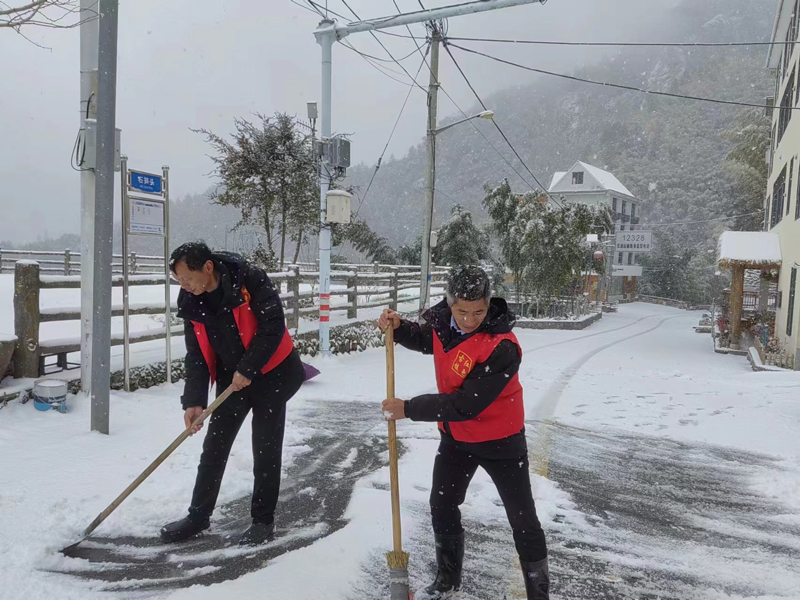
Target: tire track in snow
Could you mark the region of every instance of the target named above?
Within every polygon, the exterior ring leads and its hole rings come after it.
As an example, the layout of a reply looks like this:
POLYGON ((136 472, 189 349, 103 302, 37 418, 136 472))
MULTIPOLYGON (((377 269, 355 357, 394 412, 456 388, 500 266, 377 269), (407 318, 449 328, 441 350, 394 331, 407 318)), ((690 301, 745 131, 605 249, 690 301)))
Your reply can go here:
POLYGON ((566 340, 529 349, 524 352, 528 354, 545 349, 550 349, 554 347, 602 335, 625 329, 632 327, 645 320, 658 316, 656 315, 648 315, 626 325, 607 330, 594 333, 566 340))
MULTIPOLYGON (((549 421, 554 416, 557 405, 564 391, 578 371, 590 360, 599 353, 609 348, 624 342, 653 332, 666 322, 683 315, 662 318, 656 325, 638 333, 624 337, 592 350, 585 354, 565 369, 561 374, 545 392, 543 397, 536 407, 532 416, 526 420, 530 421, 549 421)), ((617 331, 634 325, 649 317, 645 317, 629 325, 611 331, 617 331)), ((605 331, 575 339, 583 339, 611 332, 605 331)), ((558 345, 554 344, 548 347, 558 345)), ((566 342, 558 342, 562 344, 566 342)))

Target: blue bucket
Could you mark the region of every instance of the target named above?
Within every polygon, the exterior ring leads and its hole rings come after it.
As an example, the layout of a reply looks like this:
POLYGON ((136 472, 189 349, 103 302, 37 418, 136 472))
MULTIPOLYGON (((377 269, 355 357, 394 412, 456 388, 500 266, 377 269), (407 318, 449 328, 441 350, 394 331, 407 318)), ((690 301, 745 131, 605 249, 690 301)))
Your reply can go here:
POLYGON ((59 379, 41 379, 34 382, 33 395, 34 406, 37 410, 46 411, 54 409, 62 413, 67 412, 67 382, 59 379))

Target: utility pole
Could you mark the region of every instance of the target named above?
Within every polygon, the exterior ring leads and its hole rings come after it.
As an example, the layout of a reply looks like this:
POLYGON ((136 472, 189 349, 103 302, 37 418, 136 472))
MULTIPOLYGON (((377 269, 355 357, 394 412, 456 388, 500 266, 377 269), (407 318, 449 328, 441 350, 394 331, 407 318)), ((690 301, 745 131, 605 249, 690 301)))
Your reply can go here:
POLYGON ((97 149, 94 224, 95 232, 94 256, 82 256, 82 265, 94 259, 92 279, 91 360, 91 429, 108 435, 109 429, 111 307, 114 195, 115 139, 117 52, 118 12, 118 0, 100 0, 97 102, 97 149))
MULTIPOLYGON (((320 187, 320 222, 319 245, 319 335, 320 351, 323 356, 330 356, 329 330, 330 308, 330 267, 331 231, 327 219, 327 195, 331 180, 331 172, 328 153, 324 151, 320 161, 319 173, 320 187)), ((326 19, 321 22, 315 35, 322 49, 322 74, 320 134, 323 144, 329 140, 331 135, 332 61, 332 47, 336 37, 333 21, 326 19)))
POLYGON ((431 35, 431 54, 429 87, 427 100, 428 106, 427 131, 426 141, 427 152, 426 189, 425 203, 423 209, 421 252, 420 298, 419 307, 420 314, 429 307, 430 300, 431 262, 431 237, 435 190, 436 148, 436 138, 439 82, 438 78, 439 56, 439 49, 442 38, 440 28, 433 21, 430 25, 431 35))
MULTIPOLYGON (((476 0, 462 4, 384 17, 346 24, 339 24, 326 17, 319 24, 313 35, 321 46, 322 58, 320 113, 321 118, 320 133, 323 144, 331 138, 331 119, 332 51, 333 43, 355 33, 379 30, 459 16, 527 4, 542 3, 547 0, 476 0)), ((329 355, 330 259, 330 230, 327 224, 327 193, 330 181, 330 169, 328 156, 323 156, 320 165, 320 232, 319 236, 320 256, 319 292, 320 312, 319 330, 320 348, 322 355, 329 355)))
MULTIPOLYGON (((94 229, 95 175, 94 170, 81 166, 80 178, 81 192, 81 234, 80 238, 81 268, 81 389, 86 394, 90 394, 91 370, 91 323, 93 311, 92 297, 94 244, 95 234, 94 229)), ((96 90, 97 80, 99 20, 96 16, 98 12, 98 0, 80 0, 80 126, 83 131, 84 150, 87 142, 87 119, 95 120, 96 116, 97 100, 96 90)))

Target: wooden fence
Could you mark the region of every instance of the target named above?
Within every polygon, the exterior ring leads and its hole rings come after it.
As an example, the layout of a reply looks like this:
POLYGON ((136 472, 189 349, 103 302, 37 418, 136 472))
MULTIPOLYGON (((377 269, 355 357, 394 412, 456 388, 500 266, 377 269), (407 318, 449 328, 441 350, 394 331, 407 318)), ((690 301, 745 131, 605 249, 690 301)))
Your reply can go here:
MULTIPOLYGON (((76 275, 81 274, 81 256, 79 252, 73 252, 68 249, 61 251, 25 251, 0 248, 0 273, 14 273, 15 263, 21 260, 33 260, 39 263, 41 272, 49 274, 76 275)), ((164 256, 138 255, 133 251, 129 255, 129 266, 131 274, 164 274, 164 256)), ((113 254, 112 272, 122 274, 122 254, 113 254)))
MULTIPOLYGON (((80 337, 40 341, 40 323, 80 320, 81 307, 40 308, 40 293, 41 289, 58 289, 81 288, 80 275, 48 275, 38 262, 24 260, 15 263, 14 302, 15 332, 18 342, 14 360, 14 377, 38 377, 54 366, 58 369, 68 369, 67 355, 80 350, 80 337), (56 357, 55 364, 46 365, 47 357, 56 357)), ((389 306, 396 310, 399 304, 419 300, 419 293, 412 295, 401 295, 402 291, 419 288, 419 272, 395 270, 379 273, 360 273, 356 271, 336 271, 331 274, 331 298, 343 298, 345 302, 331 303, 331 312, 347 312, 347 319, 357 319, 359 309, 389 306)), ((315 303, 319 276, 317 272, 301 271, 296 265, 288 271, 268 275, 278 289, 285 309, 287 328, 297 328, 301 318, 318 319, 318 307, 315 303)), ((152 315, 165 314, 164 302, 153 304, 132 303, 129 308, 129 315, 152 315)), ((165 328, 153 329, 129 333, 130 343, 150 341, 164 338, 167 333, 165 328)), ((164 275, 139 275, 130 275, 129 282, 131 286, 164 286, 164 275)), ((433 285, 445 280, 448 274, 447 269, 438 269, 431 273, 433 285)), ((112 334, 111 346, 118 346, 124 343, 122 334, 112 334)), ((112 317, 123 316, 123 305, 113 305, 112 317)), ((183 335, 183 325, 172 325, 171 335, 183 335)), ((113 275, 112 286, 122 287, 122 275, 113 275)), ((440 297, 442 292, 431 294, 440 297)))

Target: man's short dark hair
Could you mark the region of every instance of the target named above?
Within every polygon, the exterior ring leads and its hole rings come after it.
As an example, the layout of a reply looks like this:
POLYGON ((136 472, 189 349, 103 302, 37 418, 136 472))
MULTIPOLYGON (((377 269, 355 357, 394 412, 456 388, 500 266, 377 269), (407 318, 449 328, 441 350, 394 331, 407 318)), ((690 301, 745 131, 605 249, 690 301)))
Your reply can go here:
POLYGON ((481 300, 489 301, 491 297, 491 283, 489 277, 483 269, 473 266, 464 266, 454 268, 451 272, 448 281, 446 291, 447 300, 450 305, 454 304, 456 300, 474 301, 481 300))
POLYGON ((175 272, 175 267, 177 263, 183 261, 189 270, 194 271, 200 271, 208 260, 212 260, 213 256, 209 247, 202 241, 195 241, 183 244, 174 250, 170 256, 169 267, 172 272, 175 272))

